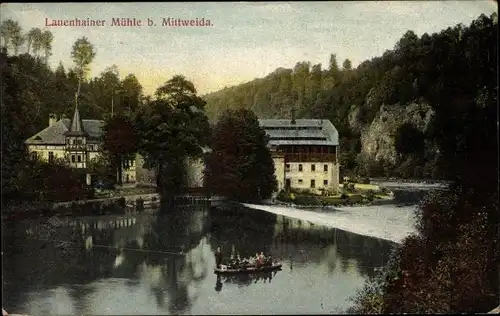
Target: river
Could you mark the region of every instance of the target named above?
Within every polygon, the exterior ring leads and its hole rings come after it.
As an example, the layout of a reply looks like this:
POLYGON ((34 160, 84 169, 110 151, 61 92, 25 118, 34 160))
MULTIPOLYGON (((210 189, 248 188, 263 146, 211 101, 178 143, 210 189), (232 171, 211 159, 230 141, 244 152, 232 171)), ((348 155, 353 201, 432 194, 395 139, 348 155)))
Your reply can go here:
POLYGON ((396 185, 391 187, 397 198, 390 204, 366 207, 378 207, 375 213, 358 208, 335 210, 311 210, 315 214, 332 216, 324 225, 313 224, 296 213, 301 210, 286 210, 296 215, 292 216, 248 208, 222 210, 218 209, 183 208, 166 210, 152 214, 135 214, 69 218, 48 218, 2 223, 3 273, 3 306, 8 312, 35 315, 101 315, 120 314, 124 315, 195 314, 285 314, 342 313, 352 304, 349 299, 377 269, 385 264, 397 238, 384 238, 384 231, 408 228, 411 223, 408 208, 414 209, 417 202, 430 187, 396 185), (254 277, 218 278, 213 272, 215 265, 213 253, 218 246, 228 255, 233 248, 243 256, 249 256, 261 251, 282 259, 284 266, 283 271, 254 277), (389 214, 403 214, 389 223, 373 220, 385 211, 389 214), (351 220, 350 227, 332 228, 332 222, 336 217, 342 227, 351 220), (363 232, 367 222, 372 222, 368 232, 363 232))

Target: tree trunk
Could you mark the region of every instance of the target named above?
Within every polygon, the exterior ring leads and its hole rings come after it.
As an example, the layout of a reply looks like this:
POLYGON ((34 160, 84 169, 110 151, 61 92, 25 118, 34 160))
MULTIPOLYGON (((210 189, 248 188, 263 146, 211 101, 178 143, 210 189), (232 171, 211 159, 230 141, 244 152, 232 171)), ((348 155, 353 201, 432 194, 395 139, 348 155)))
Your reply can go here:
POLYGON ((162 184, 161 180, 163 172, 163 165, 160 161, 158 164, 157 170, 156 179, 157 192, 161 193, 162 184))
POLYGON ((123 172, 122 163, 122 159, 121 157, 117 157, 116 160, 115 165, 116 163, 117 177, 117 183, 121 186, 123 184, 122 181, 122 170, 123 172))

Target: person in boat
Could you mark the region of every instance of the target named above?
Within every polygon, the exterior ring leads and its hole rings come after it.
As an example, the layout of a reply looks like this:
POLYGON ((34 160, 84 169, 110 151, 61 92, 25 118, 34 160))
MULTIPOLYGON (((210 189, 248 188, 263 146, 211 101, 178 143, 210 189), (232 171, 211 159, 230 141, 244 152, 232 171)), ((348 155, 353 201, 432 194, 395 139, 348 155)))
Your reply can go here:
POLYGON ((235 259, 235 264, 238 268, 241 267, 242 262, 241 261, 240 255, 238 252, 235 259))
POLYGON ((223 255, 220 247, 218 247, 215 255, 216 263, 216 267, 219 268, 220 268, 220 267, 222 263, 223 255))
POLYGON ((261 266, 262 266, 266 265, 267 261, 267 259, 264 255, 262 251, 259 256, 259 258, 261 266))
POLYGON ((256 254, 256 267, 259 268, 263 265, 263 256, 262 256, 257 253, 256 254))

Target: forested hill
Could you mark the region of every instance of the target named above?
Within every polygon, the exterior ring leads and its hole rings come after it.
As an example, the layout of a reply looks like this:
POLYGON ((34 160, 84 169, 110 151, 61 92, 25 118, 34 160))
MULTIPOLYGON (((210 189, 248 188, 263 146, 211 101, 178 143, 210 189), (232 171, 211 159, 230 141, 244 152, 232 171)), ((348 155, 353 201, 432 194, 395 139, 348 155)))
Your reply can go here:
POLYGON ((437 167, 438 157, 443 155, 443 151, 459 151, 465 148, 466 133, 475 123, 466 118, 475 107, 496 108, 497 84, 497 17, 496 13, 489 17, 482 15, 472 22, 470 26, 458 25, 431 35, 425 34, 419 37, 412 31, 406 32, 393 49, 385 52, 382 56, 363 62, 353 70, 350 61, 346 60, 339 66, 336 56, 332 54, 327 69, 323 69, 322 64, 312 65, 308 62, 298 62, 293 69, 280 68, 263 78, 206 95, 207 109, 210 119, 215 120, 226 108, 241 107, 250 108, 261 118, 289 117, 293 106, 297 111, 297 116, 304 118, 329 118, 340 132, 343 170, 349 169, 372 175, 390 175, 408 177, 441 177, 444 171, 437 167))

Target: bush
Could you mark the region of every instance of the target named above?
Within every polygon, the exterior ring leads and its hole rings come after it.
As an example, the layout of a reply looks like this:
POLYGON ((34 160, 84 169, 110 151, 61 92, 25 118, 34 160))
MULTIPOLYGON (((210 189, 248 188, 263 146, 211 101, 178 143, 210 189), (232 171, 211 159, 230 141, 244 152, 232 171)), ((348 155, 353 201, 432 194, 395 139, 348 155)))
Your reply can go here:
POLYGON ((126 201, 124 197, 122 197, 118 199, 118 206, 121 208, 125 208, 126 205, 126 201))
POLYGON ((294 202, 299 205, 319 205, 320 203, 320 202, 316 197, 304 195, 297 195, 294 202))
POLYGON ((344 182, 343 186, 343 190, 344 192, 348 192, 349 190, 349 184, 348 182, 344 182))
POLYGON ((281 190, 278 195, 277 198, 277 199, 281 201, 288 202, 290 201, 289 195, 283 190, 281 190))
POLYGON ((144 200, 141 198, 140 198, 136 200, 136 211, 141 212, 144 210, 144 200))
POLYGON ((353 183, 349 183, 348 186, 348 192, 350 193, 354 193, 356 191, 355 188, 355 184, 353 183))
POLYGON ((498 260, 498 252, 489 253, 490 244, 496 237, 487 231, 488 223, 488 211, 479 205, 476 197, 478 193, 473 190, 452 186, 449 190, 429 194, 422 204, 417 227, 419 234, 407 237, 391 259, 399 264, 391 266, 384 276, 368 281, 363 290, 359 292, 355 299, 355 307, 351 310, 361 313, 473 313, 490 310, 497 304, 496 299, 495 281, 491 283, 488 269, 498 260))
POLYGON ((375 198, 375 194, 373 190, 368 190, 366 194, 366 197, 370 202, 374 200, 375 198))

